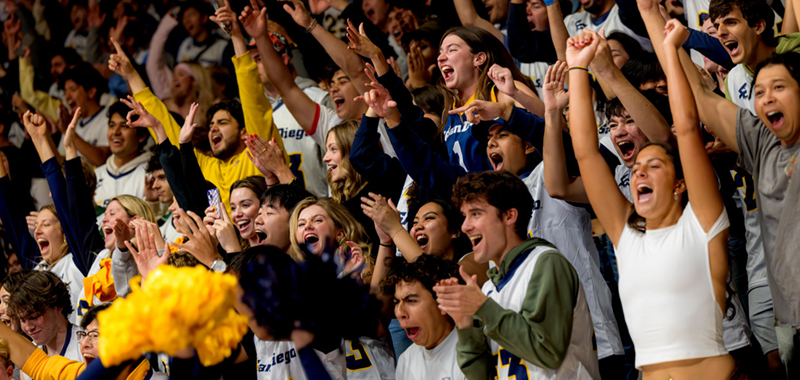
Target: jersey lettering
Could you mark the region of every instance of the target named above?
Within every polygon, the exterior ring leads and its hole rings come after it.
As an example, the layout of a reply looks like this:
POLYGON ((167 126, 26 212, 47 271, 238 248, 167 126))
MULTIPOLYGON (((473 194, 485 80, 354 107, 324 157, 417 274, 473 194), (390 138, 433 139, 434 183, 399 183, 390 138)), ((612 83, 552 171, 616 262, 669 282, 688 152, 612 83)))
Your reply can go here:
POLYGON ((698 13, 698 23, 697 27, 698 29, 702 29, 702 25, 704 24, 705 20, 709 18, 710 17, 708 12, 706 11, 702 11, 698 13))
POLYGON ((630 186, 630 173, 625 173, 620 179, 620 183, 619 181, 618 185, 620 188, 625 188, 630 186))
POLYGON ((294 129, 288 130, 284 128, 279 128, 280 136, 281 134, 282 139, 294 139, 299 140, 306 136, 308 134, 304 131, 306 130, 298 129, 294 129))
POLYGON ((88 301, 80 298, 77 310, 77 316, 82 317, 85 312, 91 307, 88 303, 88 301))
POLYGON ((291 363, 293 359, 297 357, 296 349, 292 348, 284 353, 273 353, 272 357, 271 362, 269 360, 263 361, 260 359, 257 360, 257 368, 258 372, 270 372, 271 369, 277 365, 281 364, 285 364, 287 365, 291 363))
POLYGON ((518 357, 501 347, 500 346, 498 353, 492 354, 495 358, 499 357, 497 372, 499 376, 502 368, 508 368, 506 378, 510 380, 512 379, 519 380, 529 380, 529 371, 527 365, 518 357))
POLYGON ((346 356, 346 367, 348 371, 353 372, 369 369, 373 366, 366 350, 360 342, 346 340, 345 345, 347 349, 346 356))
POLYGON ((459 141, 455 141, 455 143, 453 149, 454 154, 458 159, 459 165, 466 171, 468 171, 464 163, 462 150, 459 141))
POLYGON ((757 204, 755 198, 755 186, 753 181, 752 176, 746 174, 738 171, 737 170, 733 176, 733 179, 738 189, 744 188, 745 192, 745 196, 743 197, 743 201, 746 207, 748 213, 757 210, 757 204))
POLYGON ((575 24, 575 28, 577 31, 581 31, 583 29, 587 27, 587 24, 582 20, 576 20, 575 24))
POLYGON ((748 97, 748 83, 744 83, 738 90, 738 93, 739 99, 747 99, 748 97))
POLYGON ((534 200, 534 204, 533 209, 534 211, 542 209, 541 200, 534 200))

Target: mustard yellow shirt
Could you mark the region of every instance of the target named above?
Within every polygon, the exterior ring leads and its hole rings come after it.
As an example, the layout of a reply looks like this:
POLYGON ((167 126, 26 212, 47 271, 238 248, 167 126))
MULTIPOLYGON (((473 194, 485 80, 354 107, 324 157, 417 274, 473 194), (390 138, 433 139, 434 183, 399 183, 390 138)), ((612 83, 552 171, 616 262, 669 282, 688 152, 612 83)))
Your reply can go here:
MULTIPOLYGON (((273 122, 271 105, 265 95, 258 71, 257 65, 248 53, 233 59, 242 106, 247 134, 256 134, 268 141, 273 137, 284 152, 282 139, 279 132, 273 122)), ((219 159, 194 151, 201 169, 206 180, 210 181, 219 189, 221 200, 228 210, 230 209, 230 189, 234 182, 250 176, 263 176, 248 158, 246 149, 226 160, 219 159)), ((172 117, 163 102, 154 95, 148 87, 134 95, 135 99, 141 102, 150 113, 163 124, 167 136, 173 145, 178 145, 178 139, 181 127, 172 117)))
MULTIPOLYGON (((50 357, 42 350, 37 348, 24 364, 22 371, 27 375, 33 379, 40 380, 74 380, 82 373, 86 366, 83 362, 73 361, 61 356, 56 356, 50 357)), ((127 377, 128 380, 143 380, 147 375, 150 369, 149 361, 143 360, 127 377)))

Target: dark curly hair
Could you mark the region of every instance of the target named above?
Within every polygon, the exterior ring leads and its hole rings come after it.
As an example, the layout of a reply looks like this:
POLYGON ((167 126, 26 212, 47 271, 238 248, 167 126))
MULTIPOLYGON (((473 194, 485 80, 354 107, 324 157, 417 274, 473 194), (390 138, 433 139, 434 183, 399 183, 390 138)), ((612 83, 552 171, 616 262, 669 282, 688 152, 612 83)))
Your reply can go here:
POLYGON ((8 308, 8 313, 12 318, 25 319, 37 314, 43 313, 49 308, 59 309, 66 319, 73 311, 68 285, 61 280, 58 276, 49 271, 34 271, 24 277, 19 285, 11 295, 8 308))
POLYGON ((459 268, 457 264, 451 261, 431 255, 421 255, 414 261, 409 262, 403 256, 393 258, 389 267, 386 277, 382 280, 380 285, 383 293, 388 296, 393 296, 396 290, 396 286, 401 282, 418 282, 428 290, 436 299, 436 294, 433 290, 433 286, 438 282, 442 280, 454 277, 459 278, 458 273, 459 268))
POLYGON ((463 203, 477 201, 482 198, 490 205, 497 208, 500 213, 513 209, 517 209, 518 215, 515 227, 516 232, 522 239, 526 239, 528 223, 532 215, 533 205, 533 199, 526 186, 518 176, 505 171, 501 172, 486 171, 478 173, 470 173, 458 179, 453 189, 453 203, 459 210, 463 203))

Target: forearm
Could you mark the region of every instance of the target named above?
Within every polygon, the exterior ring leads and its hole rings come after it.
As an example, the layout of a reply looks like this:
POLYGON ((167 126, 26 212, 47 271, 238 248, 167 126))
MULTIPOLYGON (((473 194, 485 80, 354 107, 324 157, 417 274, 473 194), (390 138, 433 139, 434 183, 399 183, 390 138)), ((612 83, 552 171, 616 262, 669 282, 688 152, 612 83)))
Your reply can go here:
POLYGON ((582 161, 587 161, 600 156, 599 149, 599 143, 596 130, 596 122, 591 99, 591 89, 588 77, 583 70, 569 70, 570 96, 570 126, 574 150, 579 163, 582 161))
POLYGON ((547 6, 547 11, 549 22, 549 28, 552 41, 554 47, 559 61, 566 62, 566 43, 569 37, 568 31, 564 22, 564 17, 561 10, 559 1, 555 1, 554 4, 547 6))
POLYGON ((324 48, 336 65, 337 65, 344 71, 358 91, 361 95, 369 89, 364 84, 370 81, 363 71, 365 66, 363 62, 358 55, 347 48, 347 44, 337 38, 320 25, 318 25, 311 30, 311 34, 324 48))
POLYGON ((112 276, 115 281, 115 289, 118 297, 125 297, 131 290, 130 285, 130 280, 138 274, 138 270, 135 262, 131 254, 127 249, 123 250, 116 248, 112 255, 112 276))
POLYGON ((503 34, 490 22, 480 17, 477 12, 471 0, 454 0, 455 6, 459 19, 464 26, 475 26, 483 29, 489 32, 501 41, 503 41, 503 34))
POLYGON ((92 145, 84 140, 76 133, 73 139, 76 149, 86 158, 88 162, 95 166, 99 166, 105 164, 110 152, 109 147, 101 147, 92 145))
POLYGON ((551 197, 562 200, 567 191, 570 181, 566 167, 566 158, 562 148, 563 142, 561 137, 562 129, 564 125, 562 113, 564 110, 554 109, 546 111, 545 116, 546 127, 544 137, 543 158, 545 185, 547 191, 551 197))
POLYGON ((401 228, 393 237, 393 241, 402 255, 408 262, 412 262, 422 255, 424 254, 419 245, 407 231, 401 228))
POLYGON ((492 379, 496 377, 497 367, 497 359, 493 357, 485 337, 482 329, 477 327, 468 327, 461 329, 457 329, 458 341, 456 345, 457 361, 462 372, 468 380, 479 380, 492 379))
MULTIPOLYGON (((166 65, 163 58, 165 46, 170 33, 178 24, 177 20, 167 14, 163 17, 151 39, 147 62, 146 63, 146 72, 151 81, 153 91, 159 98, 166 99, 171 97, 170 85, 172 78, 172 73, 166 65)), ((138 91, 131 88, 131 93, 135 95, 138 91)))
POLYGON ((476 315, 483 323, 486 336, 495 341, 506 350, 521 358, 538 366, 554 370, 559 368, 565 357, 569 347, 572 330, 573 311, 580 289, 580 283, 576 271, 565 257, 556 251, 541 253, 529 281, 520 312, 505 309, 490 298, 477 310, 476 315))
POLYGON ((704 33, 689 28, 690 34, 689 38, 682 46, 693 49, 712 61, 724 67, 730 71, 735 65, 732 61, 727 51, 717 38, 712 37, 704 33))
POLYGON ((102 63, 102 55, 99 38, 99 32, 98 28, 90 27, 87 39, 86 53, 87 55, 87 61, 92 64, 102 63))
MULTIPOLYGON (((282 139, 278 130, 273 121, 273 110, 271 105, 264 92, 264 89, 259 77, 257 65, 252 59, 248 52, 244 54, 233 58, 233 59, 245 123, 245 128, 249 134, 255 134, 260 136, 267 140, 274 139, 280 148, 285 152, 282 139)), ((289 157, 284 154, 286 162, 289 157)))
POLYGON ((539 116, 543 116, 545 112, 545 108, 544 104, 541 99, 526 93, 520 90, 517 90, 512 97, 517 104, 529 112, 535 115, 539 116))
POLYGON ((33 108, 42 113, 50 117, 54 120, 58 120, 59 107, 61 102, 57 99, 50 97, 50 95, 44 92, 35 90, 33 82, 34 80, 34 70, 29 58, 21 58, 18 60, 19 70, 19 75, 20 97, 33 108))
MULTIPOLYGON (((142 103, 146 110, 161 123, 168 140, 174 145, 178 146, 181 126, 177 124, 164 103, 157 97, 147 87, 139 91, 132 91, 135 99, 136 100, 142 103)), ((154 138, 159 139, 156 135, 154 131, 151 130, 151 134, 154 138)))
POLYGON ((0 337, 4 338, 8 343, 10 348, 9 352, 11 361, 20 366, 24 365, 33 354, 37 347, 21 335, 15 332, 4 323, 0 323, 0 337))
POLYGON ((71 217, 69 206, 72 200, 68 197, 66 180, 61 171, 62 168, 54 157, 42 163, 41 167, 44 175, 47 180, 53 202, 56 209, 59 220, 70 250, 73 254, 73 260, 76 266, 85 277, 89 271, 88 257, 89 253, 82 244, 84 237, 78 228, 77 221, 71 217))
POLYGON ((55 153, 57 149, 52 139, 48 136, 44 137, 38 136, 31 136, 31 139, 36 149, 39 156, 41 162, 43 163, 56 156, 55 153))
POLYGON ((607 75, 604 73, 603 77, 611 87, 631 117, 650 141, 657 142, 665 142, 669 143, 674 142, 674 137, 666 120, 650 101, 637 89, 627 80, 619 69, 613 66, 607 75))
POLYGON ((794 0, 788 0, 786 3, 785 13, 783 19, 783 23, 781 33, 786 34, 796 33, 800 31, 800 28, 798 28, 797 16, 794 9, 794 0))
POLYGON ((670 108, 673 116, 673 121, 677 133, 684 132, 685 129, 690 128, 698 132, 700 126, 697 119, 697 111, 693 95, 691 89, 683 71, 677 50, 672 47, 664 48, 664 54, 666 62, 664 66, 664 70, 667 77, 667 84, 671 94, 674 94, 669 99, 670 108))

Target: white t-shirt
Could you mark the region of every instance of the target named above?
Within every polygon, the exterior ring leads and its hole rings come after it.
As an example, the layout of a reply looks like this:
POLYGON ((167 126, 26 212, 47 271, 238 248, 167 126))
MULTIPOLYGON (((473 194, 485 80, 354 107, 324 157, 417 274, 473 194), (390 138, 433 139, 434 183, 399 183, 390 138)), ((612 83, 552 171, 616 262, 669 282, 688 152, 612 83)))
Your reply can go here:
MULTIPOLYGON (((76 127, 76 132, 83 140, 92 145, 98 147, 108 147, 109 143, 107 137, 109 120, 107 107, 103 106, 96 114, 90 117, 79 119, 78 125, 76 127)), ((58 150, 61 155, 66 155, 64 148, 64 139, 62 138, 59 144, 58 150)), ((79 152, 79 156, 84 156, 79 152)))
POLYGON ((637 34, 622 22, 619 15, 619 7, 615 4, 606 16, 605 20, 599 24, 595 25, 592 20, 592 16, 589 12, 583 11, 571 14, 565 17, 564 22, 570 36, 575 36, 580 33, 585 27, 598 33, 602 30, 605 30, 606 35, 616 32, 620 32, 626 34, 634 39, 647 51, 653 51, 652 44, 648 37, 644 37, 637 34))
POLYGON ((429 350, 422 346, 411 344, 399 358, 396 371, 396 378, 399 380, 466 380, 466 376, 462 372, 458 364, 456 357, 456 346, 458 339, 455 327, 443 342, 434 348, 429 350))
POLYGON ((289 341, 263 341, 254 336, 255 345, 257 356, 257 379, 262 380, 306 380, 307 378, 299 358, 293 342, 289 341))
POLYGON ((710 273, 709 242, 729 227, 727 215, 724 209, 708 233, 704 231, 691 206, 687 204, 677 224, 643 233, 633 229, 626 224, 620 237, 616 251, 618 262, 620 296, 629 330, 636 348, 636 367, 673 361, 717 356, 727 354, 723 339, 722 312, 716 299, 710 273))
POLYGON ((208 67, 214 64, 219 65, 223 65, 223 53, 228 44, 228 40, 223 38, 218 38, 207 48, 206 44, 196 46, 192 37, 188 37, 182 41, 178 50, 176 63, 189 62, 196 62, 204 67, 208 67))
POLYGON ((107 207, 109 201, 113 198, 119 195, 130 195, 142 199, 144 198, 144 187, 147 162, 143 161, 131 170, 117 175, 112 175, 107 169, 106 165, 102 165, 96 168, 95 173, 97 180, 96 192, 94 200, 99 206, 107 207))

